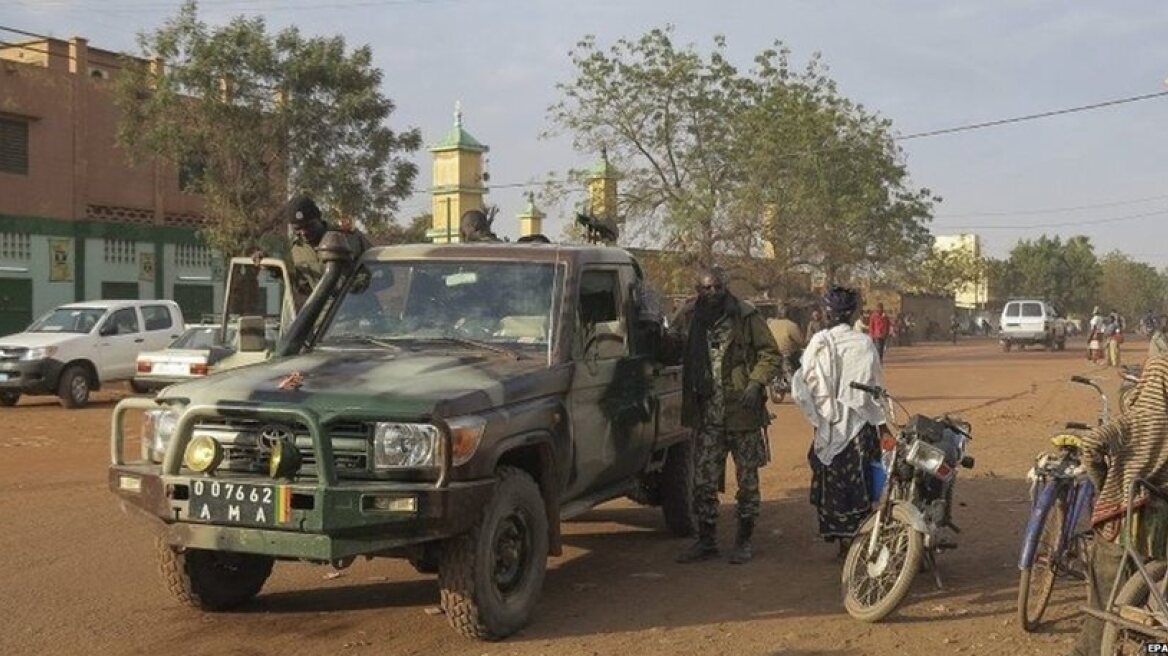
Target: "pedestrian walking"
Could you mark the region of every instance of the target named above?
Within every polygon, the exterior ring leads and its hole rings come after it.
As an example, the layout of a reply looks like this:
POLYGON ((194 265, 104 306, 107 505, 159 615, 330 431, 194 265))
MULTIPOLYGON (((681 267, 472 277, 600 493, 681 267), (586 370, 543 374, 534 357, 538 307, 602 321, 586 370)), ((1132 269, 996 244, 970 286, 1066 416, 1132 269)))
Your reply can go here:
POLYGON ((728 560, 735 565, 752 560, 752 536, 761 505, 758 469, 770 460, 764 427, 770 422, 765 406, 765 387, 778 370, 780 356, 775 341, 761 314, 753 306, 734 297, 727 288, 724 274, 719 270, 710 270, 699 277, 697 300, 686 305, 674 325, 675 337, 684 336, 682 423, 695 431, 695 473, 693 507, 698 523, 698 539, 676 559, 683 564, 715 558, 719 553, 716 538, 719 483, 723 475, 728 453, 734 458, 738 489, 736 498, 738 522, 735 546, 728 560))
POLYGON ((1100 307, 1094 306, 1088 326, 1088 342, 1087 359, 1093 363, 1099 363, 1103 356, 1104 330, 1104 319, 1100 312, 1100 307))
POLYGON ((830 290, 824 298, 830 327, 813 336, 803 354, 802 366, 793 379, 793 398, 815 431, 808 457, 812 473, 810 500, 817 510, 819 535, 825 540, 838 542, 840 555, 845 555, 851 540, 871 511, 868 480, 870 475, 868 465, 879 455, 878 430, 886 422, 881 408, 871 395, 851 387, 852 381, 874 386, 882 385, 882 367, 874 343, 851 325, 858 303, 858 294, 853 290, 837 287, 830 290))
POLYGON ((885 313, 883 303, 878 303, 875 310, 870 317, 869 322, 869 334, 876 348, 880 360, 883 360, 884 354, 891 331, 891 320, 885 313))
POLYGON ((1106 323, 1106 336, 1107 364, 1111 367, 1119 367, 1121 364, 1121 346, 1124 340, 1123 324, 1118 315, 1113 312, 1109 317, 1106 323))

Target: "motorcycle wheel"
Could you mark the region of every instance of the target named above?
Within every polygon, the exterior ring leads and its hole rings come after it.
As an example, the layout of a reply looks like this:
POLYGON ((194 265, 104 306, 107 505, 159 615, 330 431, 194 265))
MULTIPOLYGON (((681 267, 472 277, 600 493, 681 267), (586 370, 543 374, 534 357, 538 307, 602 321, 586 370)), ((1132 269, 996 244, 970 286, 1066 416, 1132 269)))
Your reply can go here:
MULTIPOLYGON (((1101 654, 1125 655, 1146 654, 1145 644, 1152 642, 1158 642, 1157 639, 1119 626, 1111 622, 1105 622, 1101 643, 1101 654)), ((1117 594, 1115 612, 1131 609, 1152 615, 1157 612, 1150 606, 1148 582, 1136 571, 1125 583, 1117 594)), ((1147 564, 1148 575, 1162 587, 1164 575, 1168 570, 1168 563, 1160 561, 1147 564)))
POLYGON ((1056 564, 1058 560, 1058 544, 1066 517, 1064 500, 1060 497, 1047 509, 1035 537, 1036 541, 1034 561, 1030 567, 1021 570, 1020 575, 1017 605, 1017 611, 1020 625, 1025 632, 1033 632, 1037 627, 1048 605, 1053 588, 1056 575, 1056 564))
POLYGON ((878 622, 893 612, 906 596, 916 575, 920 571, 924 553, 923 537, 910 524, 907 512, 900 506, 893 506, 891 517, 884 522, 877 541, 875 557, 870 560, 865 558, 871 529, 858 533, 848 551, 843 570, 843 592, 845 608, 850 616, 864 622, 878 622))

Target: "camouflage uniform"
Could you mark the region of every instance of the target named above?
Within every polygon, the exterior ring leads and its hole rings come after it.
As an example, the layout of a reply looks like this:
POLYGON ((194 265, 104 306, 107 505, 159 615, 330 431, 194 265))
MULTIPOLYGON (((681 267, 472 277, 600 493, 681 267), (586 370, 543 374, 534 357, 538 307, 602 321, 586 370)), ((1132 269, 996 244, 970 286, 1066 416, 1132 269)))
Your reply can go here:
MULTIPOLYGON (((300 237, 293 238, 288 258, 294 297, 298 308, 303 304, 323 275, 323 265, 315 248, 300 237)), ((359 231, 353 229, 345 230, 329 226, 329 230, 345 234, 354 258, 358 258, 363 252, 372 246, 368 239, 359 231)))
MULTIPOLYGON (((724 474, 726 458, 728 453, 734 458, 738 486, 737 507, 739 519, 753 520, 759 515, 760 499, 758 468, 770 461, 763 430, 727 430, 726 425, 725 386, 715 383, 712 397, 705 403, 702 424, 695 433, 696 460, 695 469, 694 508, 696 519, 701 523, 716 523, 718 508, 718 493, 724 474)), ((714 381, 722 381, 724 360, 731 335, 732 325, 730 319, 724 318, 708 330, 709 354, 714 381)))

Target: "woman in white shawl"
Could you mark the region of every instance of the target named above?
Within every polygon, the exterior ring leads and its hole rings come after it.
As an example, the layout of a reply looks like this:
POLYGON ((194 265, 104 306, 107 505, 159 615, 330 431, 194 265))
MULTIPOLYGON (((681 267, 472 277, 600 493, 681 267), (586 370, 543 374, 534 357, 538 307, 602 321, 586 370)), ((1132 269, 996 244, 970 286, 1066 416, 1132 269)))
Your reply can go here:
POLYGON ((803 353, 801 367, 792 378, 793 398, 814 429, 814 436, 808 457, 812 472, 810 499, 817 509, 820 535, 827 541, 839 541, 841 555, 845 553, 852 538, 872 509, 868 488, 869 463, 877 458, 879 451, 877 427, 883 426, 885 420, 879 404, 868 394, 849 386, 852 381, 874 386, 882 385, 882 367, 875 345, 867 335, 857 331, 850 325, 858 306, 858 294, 850 289, 835 287, 824 296, 828 327, 814 336, 803 353))

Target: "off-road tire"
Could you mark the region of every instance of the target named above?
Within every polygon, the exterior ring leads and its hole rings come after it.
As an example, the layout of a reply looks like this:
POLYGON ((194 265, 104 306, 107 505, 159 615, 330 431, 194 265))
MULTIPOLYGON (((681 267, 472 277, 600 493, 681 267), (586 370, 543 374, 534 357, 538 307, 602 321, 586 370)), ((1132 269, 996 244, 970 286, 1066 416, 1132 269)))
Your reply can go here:
MULTIPOLYGON (((1143 607, 1148 603, 1149 591, 1145 579, 1136 571, 1122 586, 1116 598, 1116 606, 1120 609, 1127 606, 1136 607, 1143 607)), ((1139 653, 1145 653, 1142 647, 1137 651, 1121 651, 1121 630, 1115 623, 1105 622, 1103 632, 1100 653, 1105 654, 1123 655, 1139 653)), ((1168 563, 1161 560, 1147 564, 1147 569, 1149 576, 1153 581, 1161 582, 1168 571, 1168 563)), ((1148 643, 1157 641, 1148 636, 1148 643)))
POLYGON ((1020 571, 1017 611, 1020 627, 1027 632, 1032 632, 1037 628, 1048 605, 1056 577, 1055 564, 1057 557, 1056 551, 1066 518, 1065 499, 1061 495, 1054 499, 1052 505, 1045 510, 1035 538, 1037 542, 1035 546, 1037 552, 1032 565, 1020 571), (1040 561, 1045 556, 1047 562, 1040 561))
POLYGON ((62 406, 68 409, 76 409, 85 407, 89 401, 91 386, 88 374, 81 366, 72 365, 65 368, 61 375, 58 386, 58 393, 62 406))
POLYGON ((129 386, 132 392, 136 394, 150 394, 151 392, 150 388, 137 381, 131 379, 129 382, 129 386))
POLYGON ((662 469, 659 484, 659 496, 663 514, 667 527, 672 534, 678 537, 689 537, 695 532, 696 523, 692 505, 694 479, 693 444, 692 436, 672 446, 668 449, 665 462, 662 469))
POLYGON ((646 506, 661 506, 661 471, 652 472, 643 472, 636 477, 627 497, 636 503, 646 506))
POLYGON ((274 559, 268 556, 177 547, 169 544, 162 535, 156 539, 156 550, 164 584, 174 597, 186 605, 206 611, 224 611, 239 607, 252 599, 259 593, 272 571, 274 559))
POLYGON ((869 606, 865 606, 855 598, 849 575, 854 571, 866 548, 869 532, 861 532, 856 535, 847 554, 842 575, 843 596, 845 608, 849 615, 858 620, 866 622, 879 622, 893 612, 908 594, 916 574, 920 572, 924 553, 923 536, 909 524, 907 512, 901 506, 893 506, 891 516, 884 522, 885 526, 897 525, 897 529, 905 531, 907 541, 905 558, 889 591, 877 602, 869 606))
POLYGON ((496 471, 497 482, 492 499, 483 509, 480 516, 468 531, 444 542, 440 548, 439 581, 442 608, 452 628, 466 637, 485 640, 500 640, 525 627, 536 603, 545 577, 549 542, 548 523, 544 501, 535 482, 529 474, 515 467, 501 466, 496 471), (497 540, 514 528, 517 520, 522 522, 522 541, 525 548, 512 590, 502 592, 498 583, 497 540))
POLYGON ((0 407, 11 407, 16 405, 19 401, 22 393, 6 391, 7 392, 0 392, 0 407))

